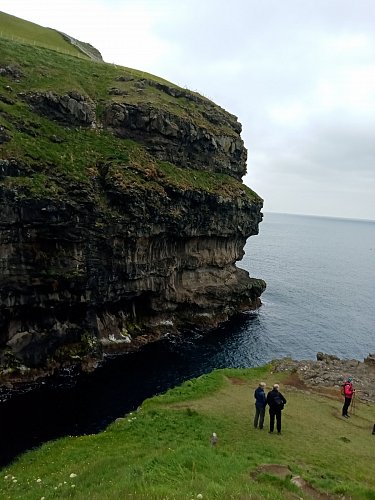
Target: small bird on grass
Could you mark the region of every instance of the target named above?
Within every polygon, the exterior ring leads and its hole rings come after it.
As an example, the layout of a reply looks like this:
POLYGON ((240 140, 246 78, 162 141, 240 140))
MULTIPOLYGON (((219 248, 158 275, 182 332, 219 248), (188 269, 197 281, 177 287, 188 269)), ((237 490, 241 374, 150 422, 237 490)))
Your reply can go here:
POLYGON ((213 432, 210 439, 210 442, 212 446, 216 446, 218 441, 217 433, 213 432))

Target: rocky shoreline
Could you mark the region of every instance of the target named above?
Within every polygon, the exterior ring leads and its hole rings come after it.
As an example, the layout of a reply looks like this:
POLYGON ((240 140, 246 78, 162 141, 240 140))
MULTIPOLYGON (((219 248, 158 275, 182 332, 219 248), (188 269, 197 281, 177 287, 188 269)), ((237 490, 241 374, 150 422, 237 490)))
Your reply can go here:
POLYGON ((298 361, 287 358, 272 361, 273 372, 282 372, 289 371, 297 374, 299 379, 308 387, 316 388, 321 387, 336 388, 339 394, 341 384, 350 376, 353 378, 353 385, 356 390, 356 397, 365 402, 375 402, 375 354, 371 354, 362 361, 352 359, 341 359, 334 355, 318 352, 316 360, 300 360, 298 361))

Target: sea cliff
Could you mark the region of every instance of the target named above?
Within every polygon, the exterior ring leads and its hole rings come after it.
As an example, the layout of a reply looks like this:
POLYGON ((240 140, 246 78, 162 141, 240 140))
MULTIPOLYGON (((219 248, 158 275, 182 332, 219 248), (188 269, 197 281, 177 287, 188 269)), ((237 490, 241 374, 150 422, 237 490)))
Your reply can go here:
POLYGON ((51 50, 0 40, 0 271, 0 352, 1 382, 10 386, 69 367, 92 370, 106 354, 133 350, 166 334, 180 334, 189 329, 209 330, 240 312, 258 307, 265 283, 235 266, 242 257, 246 238, 257 233, 261 217, 262 199, 241 181, 246 169, 246 152, 237 118, 206 98, 153 76, 129 69, 64 55, 51 50))

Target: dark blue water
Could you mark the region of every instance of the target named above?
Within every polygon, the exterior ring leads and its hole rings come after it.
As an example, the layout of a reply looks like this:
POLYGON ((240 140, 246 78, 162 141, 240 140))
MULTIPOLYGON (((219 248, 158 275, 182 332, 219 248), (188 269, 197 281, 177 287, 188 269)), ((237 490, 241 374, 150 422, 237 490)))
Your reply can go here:
POLYGON ((257 366, 273 359, 288 355, 296 359, 314 359, 318 350, 348 358, 362 359, 375 349, 375 307, 375 222, 272 214, 266 214, 260 228, 260 234, 248 240, 245 257, 238 265, 248 270, 252 276, 266 279, 267 289, 263 296, 263 305, 257 312, 237 318, 208 336, 194 335, 178 340, 172 338, 146 347, 142 352, 121 357, 107 363, 93 375, 81 377, 73 387, 66 387, 63 380, 56 380, 53 385, 45 385, 32 392, 20 395, 0 404, 0 464, 5 464, 19 453, 44 441, 68 434, 72 435, 97 432, 103 429, 116 418, 140 405, 144 399, 216 368, 257 366))

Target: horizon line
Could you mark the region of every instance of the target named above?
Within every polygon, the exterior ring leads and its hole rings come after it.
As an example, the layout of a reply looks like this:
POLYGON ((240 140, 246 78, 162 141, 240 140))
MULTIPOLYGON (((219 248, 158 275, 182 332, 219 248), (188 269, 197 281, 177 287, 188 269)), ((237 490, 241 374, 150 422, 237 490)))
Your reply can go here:
POLYGON ((342 216, 326 215, 310 214, 300 213, 280 212, 268 210, 262 212, 265 214, 268 213, 270 214, 287 215, 295 216, 310 217, 320 218, 339 219, 351 221, 371 222, 375 222, 375 219, 362 218, 356 217, 346 217, 342 216))

